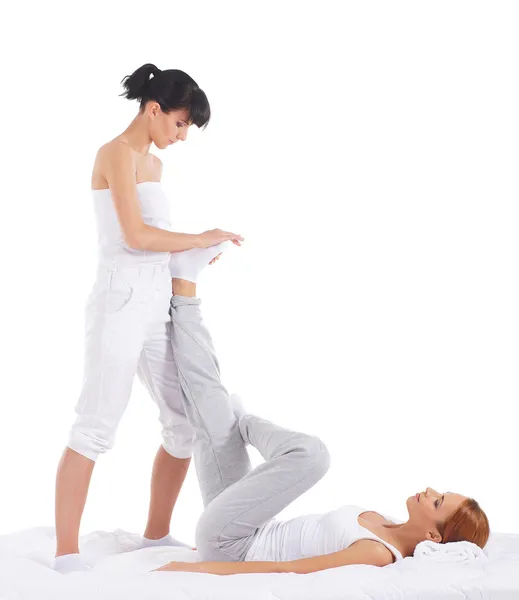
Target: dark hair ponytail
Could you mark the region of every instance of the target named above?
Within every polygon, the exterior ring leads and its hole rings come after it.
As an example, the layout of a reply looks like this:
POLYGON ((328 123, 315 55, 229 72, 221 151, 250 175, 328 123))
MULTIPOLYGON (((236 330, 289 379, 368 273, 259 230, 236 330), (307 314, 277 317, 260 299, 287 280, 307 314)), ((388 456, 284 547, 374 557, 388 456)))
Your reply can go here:
POLYGON ((136 99, 140 101, 139 111, 142 111, 149 100, 156 101, 163 112, 168 113, 175 110, 188 109, 190 121, 198 127, 206 127, 210 117, 210 107, 206 94, 188 74, 180 70, 172 69, 162 71, 153 64, 147 63, 140 67, 130 75, 125 76, 121 82, 125 90, 121 95, 131 100, 136 99))

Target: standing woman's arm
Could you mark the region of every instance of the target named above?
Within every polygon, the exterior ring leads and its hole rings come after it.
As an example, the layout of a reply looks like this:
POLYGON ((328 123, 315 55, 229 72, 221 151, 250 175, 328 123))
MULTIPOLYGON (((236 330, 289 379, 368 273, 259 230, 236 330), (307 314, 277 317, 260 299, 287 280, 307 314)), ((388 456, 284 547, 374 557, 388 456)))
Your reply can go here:
POLYGON ((123 144, 108 144, 99 150, 98 157, 103 167, 103 174, 109 185, 119 222, 126 244, 133 249, 146 250, 157 252, 176 252, 198 247, 206 247, 227 240, 242 240, 242 236, 229 232, 215 230, 201 234, 178 233, 151 226, 144 223, 138 199, 136 184, 136 168, 135 159, 131 149, 123 144))

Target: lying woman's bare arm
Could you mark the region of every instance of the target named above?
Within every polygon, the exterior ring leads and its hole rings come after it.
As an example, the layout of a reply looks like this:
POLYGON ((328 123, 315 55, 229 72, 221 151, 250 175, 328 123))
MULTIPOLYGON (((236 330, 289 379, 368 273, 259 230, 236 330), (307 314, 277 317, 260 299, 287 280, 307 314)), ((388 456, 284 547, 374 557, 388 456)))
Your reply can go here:
POLYGON ((363 539, 356 542, 347 548, 333 553, 307 558, 290 561, 277 562, 273 561, 218 562, 197 562, 193 563, 177 562, 171 562, 155 571, 186 571, 226 575, 244 573, 297 573, 304 574, 347 565, 362 564, 377 566, 385 566, 393 562, 393 555, 387 547, 376 541, 363 539))
POLYGON ((333 553, 281 563, 282 567, 281 572, 309 573, 347 565, 362 564, 376 566, 385 566, 393 562, 393 556, 390 550, 385 546, 379 542, 373 540, 361 539, 344 549, 333 553))

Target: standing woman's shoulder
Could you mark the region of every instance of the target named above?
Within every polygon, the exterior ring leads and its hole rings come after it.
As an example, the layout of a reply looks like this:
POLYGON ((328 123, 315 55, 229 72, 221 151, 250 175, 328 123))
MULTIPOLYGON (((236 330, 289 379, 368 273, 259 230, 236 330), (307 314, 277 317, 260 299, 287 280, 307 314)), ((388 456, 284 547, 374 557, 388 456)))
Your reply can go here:
POLYGON ((109 188, 127 189, 131 184, 135 185, 137 170, 137 160, 134 152, 128 145, 121 143, 114 139, 102 145, 98 150, 95 157, 92 178, 92 189, 109 188))
POLYGON ((140 249, 140 238, 144 223, 143 219, 136 186, 137 172, 143 174, 142 165, 138 165, 136 154, 128 145, 112 141, 99 148, 96 158, 96 184, 95 189, 110 188, 111 196, 123 234, 125 242, 131 248, 140 249))
POLYGON ((153 154, 150 153, 150 157, 152 157, 156 171, 158 173, 158 177, 159 181, 162 178, 163 164, 162 160, 157 156, 153 154))

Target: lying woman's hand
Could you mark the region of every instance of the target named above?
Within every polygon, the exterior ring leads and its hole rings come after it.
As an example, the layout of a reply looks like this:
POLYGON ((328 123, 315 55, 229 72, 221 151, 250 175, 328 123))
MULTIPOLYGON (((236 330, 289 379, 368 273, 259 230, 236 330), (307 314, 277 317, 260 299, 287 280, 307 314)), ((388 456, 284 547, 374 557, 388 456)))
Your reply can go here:
POLYGON ((151 572, 160 571, 175 571, 196 572, 200 572, 199 565, 204 564, 199 562, 197 563, 183 562, 177 561, 173 561, 157 569, 152 570, 151 572))
POLYGON ((283 563, 271 561, 231 562, 233 561, 207 561, 194 563, 178 562, 171 562, 155 571, 186 571, 219 575, 228 575, 246 573, 272 573, 283 572, 282 567, 283 563))

